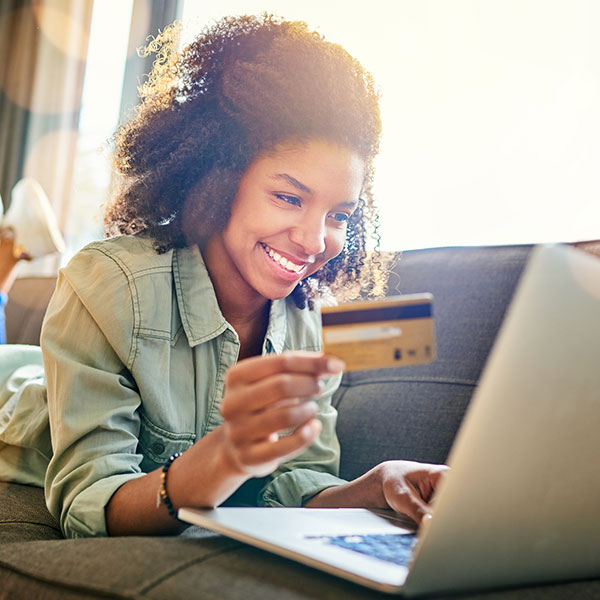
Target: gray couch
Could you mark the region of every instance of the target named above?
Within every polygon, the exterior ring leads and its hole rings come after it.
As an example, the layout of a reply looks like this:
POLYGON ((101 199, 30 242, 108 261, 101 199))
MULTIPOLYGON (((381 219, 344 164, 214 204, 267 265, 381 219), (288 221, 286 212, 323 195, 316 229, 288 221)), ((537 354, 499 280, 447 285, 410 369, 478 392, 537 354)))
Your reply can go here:
MULTIPOLYGON (((525 246, 508 247, 446 248, 405 252, 397 265, 390 293, 400 290, 404 293, 431 291, 434 295, 439 359, 431 365, 346 374, 334 401, 339 412, 338 431, 342 447, 341 473, 344 478, 353 478, 385 459, 398 458, 444 463, 531 247, 525 246)), ((192 527, 180 537, 123 538, 63 540, 57 524, 45 509, 41 489, 0 483, 0 599, 9 598, 213 598, 241 599, 258 598, 288 600, 387 597, 380 594, 200 529, 192 527)), ((600 579, 464 595, 460 598, 496 600, 529 599, 600 599, 600 579)), ((40 306, 31 308, 27 299, 47 297, 48 280, 21 284, 32 286, 24 296, 17 287, 8 307, 12 341, 36 341, 36 330, 16 326, 18 321, 39 322, 40 306)))

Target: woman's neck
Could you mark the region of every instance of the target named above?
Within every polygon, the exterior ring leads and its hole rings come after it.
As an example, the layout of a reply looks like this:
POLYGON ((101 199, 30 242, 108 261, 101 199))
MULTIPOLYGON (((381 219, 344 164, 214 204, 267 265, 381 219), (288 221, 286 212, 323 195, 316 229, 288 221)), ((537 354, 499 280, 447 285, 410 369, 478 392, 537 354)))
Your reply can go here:
POLYGON ((238 334, 242 348, 240 354, 244 353, 249 356, 260 352, 268 324, 270 308, 270 301, 253 290, 241 276, 229 258, 225 249, 219 241, 221 237, 215 236, 201 249, 204 261, 212 282, 221 313, 238 334))
MULTIPOLYGON (((264 340, 268 326, 270 309, 270 301, 266 301, 266 303, 257 310, 252 312, 244 311, 236 313, 221 307, 222 312, 227 321, 231 325, 238 335, 240 344, 239 359, 260 355, 261 354, 264 340)), ((231 307, 235 310, 238 307, 231 307)), ((219 299, 219 305, 221 306, 221 302, 219 299)))

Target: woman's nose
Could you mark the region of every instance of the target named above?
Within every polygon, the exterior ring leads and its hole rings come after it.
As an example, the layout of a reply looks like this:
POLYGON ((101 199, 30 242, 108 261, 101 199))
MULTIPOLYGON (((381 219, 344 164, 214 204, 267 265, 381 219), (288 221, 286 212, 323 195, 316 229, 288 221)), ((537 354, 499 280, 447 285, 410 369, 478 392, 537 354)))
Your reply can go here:
POLYGON ((303 221, 291 229, 290 234, 291 241, 300 247, 307 256, 313 256, 323 253, 326 247, 325 238, 325 225, 323 219, 303 219, 303 221))

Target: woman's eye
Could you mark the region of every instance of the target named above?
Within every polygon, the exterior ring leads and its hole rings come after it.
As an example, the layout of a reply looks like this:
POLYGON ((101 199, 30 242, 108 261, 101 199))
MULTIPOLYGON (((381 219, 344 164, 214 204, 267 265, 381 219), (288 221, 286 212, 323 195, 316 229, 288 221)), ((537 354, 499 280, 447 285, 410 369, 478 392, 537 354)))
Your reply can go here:
POLYGON ((334 219, 340 223, 342 223, 346 224, 349 220, 349 215, 345 213, 335 213, 332 215, 333 219, 334 219))
POLYGON ((275 194, 276 197, 281 200, 289 204, 300 206, 301 205, 301 201, 298 197, 282 194, 275 194))

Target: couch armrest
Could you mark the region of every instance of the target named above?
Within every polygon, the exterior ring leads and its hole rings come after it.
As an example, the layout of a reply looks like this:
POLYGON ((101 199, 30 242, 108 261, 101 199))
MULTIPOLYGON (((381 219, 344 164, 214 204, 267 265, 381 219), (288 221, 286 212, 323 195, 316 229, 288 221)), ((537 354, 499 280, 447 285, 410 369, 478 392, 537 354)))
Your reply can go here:
POLYGON ((9 293, 9 300, 6 306, 7 343, 15 344, 26 344, 39 345, 41 327, 44 315, 56 284, 56 277, 24 277, 16 280, 9 293))

